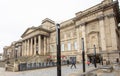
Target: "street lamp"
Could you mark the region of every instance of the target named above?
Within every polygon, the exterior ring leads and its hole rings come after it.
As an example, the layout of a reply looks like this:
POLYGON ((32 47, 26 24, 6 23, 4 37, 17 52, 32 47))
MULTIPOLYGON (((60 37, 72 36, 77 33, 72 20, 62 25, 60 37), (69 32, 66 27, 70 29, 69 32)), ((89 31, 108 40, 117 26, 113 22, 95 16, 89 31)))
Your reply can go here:
POLYGON ((85 58, 84 45, 84 38, 81 38, 82 42, 82 56, 83 68, 83 72, 85 72, 85 58))
POLYGON ((94 44, 94 63, 95 69, 97 67, 96 60, 96 48, 94 44))
POLYGON ((56 39, 57 45, 57 76, 61 76, 61 53, 60 40, 60 24, 56 24, 56 31, 57 41, 56 39))

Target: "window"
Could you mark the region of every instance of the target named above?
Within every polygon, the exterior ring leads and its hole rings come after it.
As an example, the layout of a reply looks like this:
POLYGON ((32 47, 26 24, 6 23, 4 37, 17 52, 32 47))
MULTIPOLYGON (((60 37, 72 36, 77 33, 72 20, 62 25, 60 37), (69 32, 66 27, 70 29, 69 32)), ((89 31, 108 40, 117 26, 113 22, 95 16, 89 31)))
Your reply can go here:
POLYGON ((75 40, 74 45, 74 50, 77 50, 77 42, 75 40))
POLYGON ((67 36, 69 39, 70 35, 70 32, 67 32, 67 36))
POLYGON ((77 36, 76 29, 75 31, 74 29, 73 34, 74 37, 77 36))
POLYGON ((54 45, 50 45, 50 52, 54 52, 54 45))
POLYGON ((71 50, 71 44, 72 43, 68 42, 68 50, 71 50))
POLYGON ((61 39, 64 39, 64 34, 63 33, 60 35, 61 39))
POLYGON ((62 44, 61 47, 61 51, 64 51, 64 44, 62 44))

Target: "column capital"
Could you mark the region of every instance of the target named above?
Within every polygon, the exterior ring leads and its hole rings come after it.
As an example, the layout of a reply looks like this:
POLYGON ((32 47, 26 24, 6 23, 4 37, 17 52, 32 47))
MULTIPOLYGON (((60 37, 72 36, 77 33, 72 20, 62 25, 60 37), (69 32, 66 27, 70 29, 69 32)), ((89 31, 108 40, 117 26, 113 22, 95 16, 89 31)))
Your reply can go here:
POLYGON ((99 20, 103 20, 105 16, 103 15, 101 15, 96 18, 99 20))

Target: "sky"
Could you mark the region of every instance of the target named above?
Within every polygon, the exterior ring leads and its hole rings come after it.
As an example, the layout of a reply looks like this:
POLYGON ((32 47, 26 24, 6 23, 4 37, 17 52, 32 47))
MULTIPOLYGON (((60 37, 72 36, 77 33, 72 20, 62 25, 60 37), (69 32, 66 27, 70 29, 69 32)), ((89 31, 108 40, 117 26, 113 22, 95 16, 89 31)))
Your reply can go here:
POLYGON ((82 11, 91 7, 97 4, 102 3, 100 2, 104 0, 0 0, 0 53, 3 52, 3 47, 11 45, 12 42, 21 39, 21 36, 25 31, 28 27, 37 26, 39 26, 41 24, 42 20, 46 18, 50 18, 51 19, 57 23, 60 23, 64 21, 72 18, 75 17, 75 13, 82 11))

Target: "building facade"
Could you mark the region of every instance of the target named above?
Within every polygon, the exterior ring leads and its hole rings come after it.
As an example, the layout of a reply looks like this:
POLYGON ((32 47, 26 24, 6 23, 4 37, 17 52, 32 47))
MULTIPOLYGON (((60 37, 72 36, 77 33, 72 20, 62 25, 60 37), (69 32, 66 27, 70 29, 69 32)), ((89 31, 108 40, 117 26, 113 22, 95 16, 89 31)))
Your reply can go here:
MULTIPOLYGON (((84 42, 86 58, 91 60, 91 59, 94 55, 94 44, 95 46, 98 59, 103 58, 101 59, 107 60, 114 61, 118 58, 120 58, 120 33, 118 25, 120 22, 120 16, 119 5, 118 1, 108 0, 103 0, 102 2, 90 8, 83 11, 81 11, 75 14, 76 16, 68 20, 61 23, 60 24, 60 28, 61 48, 61 58, 64 59, 68 59, 75 58, 79 63, 82 59, 82 45, 81 38, 84 38, 84 42)), ((16 57, 27 56, 42 55, 40 56, 44 55, 52 57, 54 59, 56 59, 56 51, 57 53, 56 44, 56 31, 55 22, 52 20, 48 18, 47 18, 43 20, 40 26, 36 27, 33 26, 27 29, 26 30, 22 35, 21 38, 23 38, 19 41, 16 41, 13 47, 12 45, 9 47, 4 47, 4 57, 8 56, 8 52, 11 48, 11 51, 13 58, 16 57)))
POLYGON ((3 59, 3 56, 1 52, 0 54, 0 61, 4 60, 3 59))

